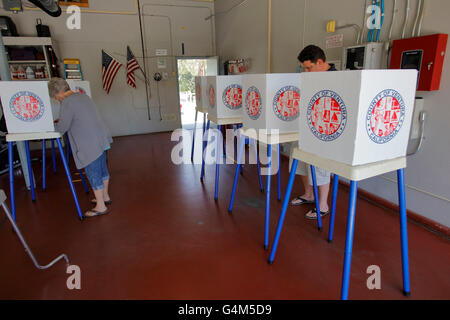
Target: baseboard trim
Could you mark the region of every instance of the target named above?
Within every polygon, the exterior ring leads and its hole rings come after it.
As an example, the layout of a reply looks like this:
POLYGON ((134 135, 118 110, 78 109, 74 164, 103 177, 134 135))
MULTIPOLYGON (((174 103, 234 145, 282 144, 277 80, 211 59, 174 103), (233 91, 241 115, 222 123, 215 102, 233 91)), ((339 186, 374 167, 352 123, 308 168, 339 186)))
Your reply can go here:
MULTIPOLYGON (((443 237, 450 238, 450 228, 430 219, 423 216, 410 210, 407 210, 407 215, 408 219, 420 225, 426 229, 443 237)), ((358 197, 363 198, 380 207, 389 209, 398 214, 399 210, 399 206, 398 205, 365 190, 358 187, 358 197)), ((339 181, 340 185, 348 189, 350 187, 349 183, 343 181, 339 181)))
MULTIPOLYGON (((450 239, 450 228, 430 219, 423 216, 410 210, 407 210, 408 219, 423 227, 427 230, 445 238, 450 239)), ((398 214, 399 210, 398 204, 393 203, 385 199, 380 197, 358 187, 358 197, 363 198, 380 207, 388 209, 398 214)), ((339 181, 339 184, 349 190, 350 184, 344 181, 339 181)), ((289 160, 288 156, 282 153, 282 158, 289 160)))

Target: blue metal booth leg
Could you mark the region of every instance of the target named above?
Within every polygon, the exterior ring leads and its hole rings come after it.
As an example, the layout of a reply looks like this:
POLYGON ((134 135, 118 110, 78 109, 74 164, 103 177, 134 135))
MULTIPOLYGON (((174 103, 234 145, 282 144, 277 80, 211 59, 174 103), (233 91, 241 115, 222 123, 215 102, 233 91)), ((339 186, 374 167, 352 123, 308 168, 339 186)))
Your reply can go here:
POLYGON ((316 177, 316 174, 315 167, 311 165, 310 167, 311 169, 311 174, 313 182, 313 186, 315 201, 317 216, 318 227, 319 231, 322 230, 322 224, 320 210, 320 202, 316 177))
POLYGON ((328 242, 332 243, 333 238, 334 228, 335 219, 336 205, 338 189, 339 177, 337 174, 334 174, 333 183, 332 197, 331 212, 329 229, 328 242))
POLYGON ((271 181, 271 177, 272 155, 272 145, 269 144, 267 147, 267 155, 268 159, 267 172, 267 179, 266 194, 265 215, 265 228, 264 245, 264 249, 268 251, 269 245, 269 236, 270 214, 270 203, 271 181))
POLYGON ((74 200, 77 210, 80 221, 81 220, 83 219, 83 215, 80 207, 78 199, 72 180, 69 167, 66 159, 60 138, 58 138, 57 141, 58 146, 66 173, 70 187, 74 200))
POLYGON ((192 147, 191 154, 191 161, 192 163, 194 158, 195 142, 196 133, 197 123, 198 115, 198 111, 196 110, 195 116, 195 120, 194 124, 193 133, 192 147))
POLYGON ((255 150, 257 165, 258 176, 259 180, 259 184, 261 192, 264 192, 264 188, 261 173, 261 169, 259 155, 257 144, 258 143, 257 140, 254 140, 255 150))
POLYGON ((203 140, 202 157, 202 162, 201 175, 200 179, 203 181, 205 174, 205 151, 207 147, 210 124, 210 122, 208 119, 206 131, 203 136, 203 140), (205 133, 206 135, 206 141, 205 138, 205 133))
POLYGON ((292 191, 293 186, 295 179, 298 163, 298 159, 293 159, 293 161, 285 196, 283 202, 282 209, 278 223, 274 240, 270 254, 269 260, 269 264, 273 264, 276 252, 284 221, 290 198, 292 191))
POLYGON ((226 158, 226 135, 227 127, 225 124, 224 129, 225 134, 222 134, 222 127, 223 126, 218 126, 218 128, 220 127, 220 129, 218 129, 220 133, 221 133, 222 141, 222 145, 223 151, 222 156, 223 154, 223 158, 226 158))
POLYGON ((237 185, 240 170, 243 152, 244 152, 245 140, 242 136, 241 139, 238 139, 239 143, 239 150, 236 168, 233 186, 232 192, 229 204, 229 210, 228 208, 229 213, 232 213, 235 196, 237 185))
POLYGON ((33 172, 31 164, 30 150, 29 145, 29 141, 25 141, 26 153, 27 157, 27 161, 29 170, 28 169, 29 173, 30 186, 32 197, 32 201, 34 202, 36 201, 35 186, 34 181, 33 172))
POLYGON ((14 143, 12 142, 8 142, 8 149, 9 169, 9 173, 10 191, 10 195, 11 211, 14 221, 16 221, 16 211, 15 200, 14 179, 14 161, 13 157, 14 151, 14 143))
POLYGON ((344 264, 342 278, 341 296, 341 300, 348 300, 349 282, 350 278, 351 262, 353 241, 354 231, 355 217, 357 194, 357 181, 351 181, 350 190, 350 195, 348 211, 347 224, 346 238, 345 247, 344 264))
POLYGON ((202 132, 202 136, 203 138, 206 131, 206 115, 204 112, 203 119, 203 127, 202 132))
MULTIPOLYGON (((243 164, 241 164, 240 169, 240 174, 243 175, 243 164)), ((246 146, 247 144, 248 138, 246 137, 244 138, 243 136, 242 139, 244 139, 245 143, 246 146)), ((238 130, 243 127, 243 124, 239 124, 238 126, 238 130)))
POLYGON ((89 189, 87 184, 86 181, 86 180, 82 172, 82 170, 78 169, 78 170, 82 184, 84 189, 87 195, 89 193, 89 189))
POLYGON ((215 200, 218 200, 219 184, 220 166, 221 156, 220 158, 221 152, 221 142, 223 145, 223 141, 221 131, 222 126, 218 125, 217 129, 216 142, 216 151, 215 149, 216 155, 216 168, 215 187, 215 200))
POLYGON ((42 141, 42 164, 43 176, 42 180, 43 186, 43 190, 46 190, 46 141, 44 138, 42 141))
POLYGON ((409 267, 408 248, 407 225, 406 203, 405 194, 405 188, 404 169, 400 169, 397 171, 398 185, 399 206, 400 210, 400 220, 401 242, 402 263, 403 285, 403 292, 405 296, 410 296, 410 286, 409 267))

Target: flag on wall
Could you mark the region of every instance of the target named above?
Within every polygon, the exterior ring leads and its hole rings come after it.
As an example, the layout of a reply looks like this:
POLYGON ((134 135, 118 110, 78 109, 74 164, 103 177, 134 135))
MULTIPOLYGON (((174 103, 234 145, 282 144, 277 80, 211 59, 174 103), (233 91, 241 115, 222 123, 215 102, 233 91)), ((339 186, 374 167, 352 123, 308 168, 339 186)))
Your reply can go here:
POLYGON ((127 82, 131 87, 136 88, 136 79, 134 73, 135 71, 140 69, 140 67, 136 59, 136 58, 130 49, 128 45, 127 48, 127 82))
POLYGON ((109 94, 112 84, 116 76, 118 71, 122 65, 119 61, 115 59, 102 50, 102 73, 103 89, 109 94))

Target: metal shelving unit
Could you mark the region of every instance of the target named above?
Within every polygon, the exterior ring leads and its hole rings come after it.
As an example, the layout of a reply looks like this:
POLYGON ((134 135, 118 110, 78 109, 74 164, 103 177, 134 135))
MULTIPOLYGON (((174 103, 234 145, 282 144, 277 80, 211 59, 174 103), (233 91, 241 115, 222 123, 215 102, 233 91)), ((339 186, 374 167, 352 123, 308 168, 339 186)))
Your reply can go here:
POLYGON ((50 79, 51 75, 51 62, 49 57, 47 53, 47 46, 53 46, 52 39, 48 37, 3 37, 4 44, 7 52, 10 52, 11 47, 35 47, 36 51, 44 55, 44 60, 11 60, 10 54, 8 57, 8 64, 15 67, 18 66, 22 66, 26 70, 27 66, 36 67, 44 67, 44 74, 42 78, 31 78, 21 79, 15 78, 12 80, 23 81, 45 81, 50 79))

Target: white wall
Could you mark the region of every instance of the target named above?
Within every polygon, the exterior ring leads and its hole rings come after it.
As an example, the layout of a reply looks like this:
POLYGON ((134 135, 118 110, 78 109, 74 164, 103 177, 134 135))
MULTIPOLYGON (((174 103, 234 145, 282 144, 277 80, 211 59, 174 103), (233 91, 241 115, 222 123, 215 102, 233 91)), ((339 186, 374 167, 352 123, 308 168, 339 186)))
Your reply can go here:
POLYGON ((241 58, 250 59, 252 73, 262 73, 266 72, 267 60, 267 8, 265 1, 257 0, 250 0, 233 10, 225 14, 221 14, 240 2, 242 0, 215 0, 216 22, 217 54, 219 55, 221 63, 230 59, 241 58))
MULTIPOLYGON (((446 57, 440 90, 436 92, 417 94, 425 98, 425 110, 428 114, 425 132, 426 139, 421 152, 408 158, 408 167, 406 173, 406 181, 409 186, 407 193, 407 203, 408 209, 446 226, 450 226, 450 141, 447 129, 450 116, 450 109, 448 105, 450 98, 450 59, 446 57)), ((295 72, 297 65, 296 57, 304 45, 315 44, 325 48, 326 30, 326 22, 333 19, 343 24, 355 23, 361 25, 363 21, 364 3, 370 2, 362 0, 272 0, 272 72, 295 72)), ((226 15, 218 16, 216 27, 218 51, 222 58, 249 57, 253 59, 251 73, 266 72, 267 60, 267 0, 248 0, 245 4, 234 9, 226 15)), ((447 15, 450 10, 450 0, 427 0, 424 20, 422 30, 423 35, 438 33, 450 33, 450 20, 447 15)), ((397 203, 396 184, 381 177, 377 177, 360 183, 360 187, 380 196, 392 202, 397 203)), ((393 30, 393 39, 400 38, 405 14, 405 1, 398 1, 397 20, 393 30)), ((393 0, 386 0, 385 22, 382 30, 381 41, 387 41, 392 16, 393 0)), ((356 35, 353 28, 338 31, 344 34, 344 46, 355 45, 356 35)), ((418 0, 411 0, 411 8, 406 35, 411 36, 418 0)), ((224 11, 240 1, 216 0, 216 11, 224 11)), ((329 60, 341 60, 342 49, 325 50, 329 60)), ((390 178, 395 178, 395 174, 385 175, 390 178)))
MULTIPOLYGON (((106 124, 114 136, 127 135, 171 130, 180 127, 180 116, 174 58, 167 57, 167 69, 157 69, 155 57, 147 60, 148 76, 153 80, 153 74, 158 71, 168 73, 169 78, 159 84, 163 118, 167 120, 160 121, 157 87, 155 81, 151 81, 151 99, 150 103, 152 120, 148 121, 148 115, 144 82, 137 80, 138 89, 133 89, 126 84, 126 46, 129 45, 143 67, 139 22, 134 0, 90 0, 90 8, 82 12, 82 30, 68 30, 65 25, 67 14, 63 13, 61 17, 53 18, 40 11, 28 11, 18 14, 7 13, 0 9, 0 15, 8 15, 12 17, 21 36, 36 36, 35 20, 42 17, 43 23, 50 26, 52 37, 56 43, 57 54, 60 59, 72 57, 80 59, 85 79, 91 81, 92 95, 106 124), (102 90, 101 71, 101 52, 102 48, 124 64, 115 80, 109 95, 102 90)), ((167 0, 169 1, 141 0, 145 29, 145 39, 147 50, 147 56, 155 56, 155 49, 167 49, 171 53, 169 19, 150 15, 164 15, 169 17, 172 23, 173 56, 181 56, 181 42, 185 43, 185 56, 215 56, 214 23, 204 20, 212 11, 214 6, 211 1, 167 0)), ((136 72, 137 76, 143 79, 142 73, 136 72)))

